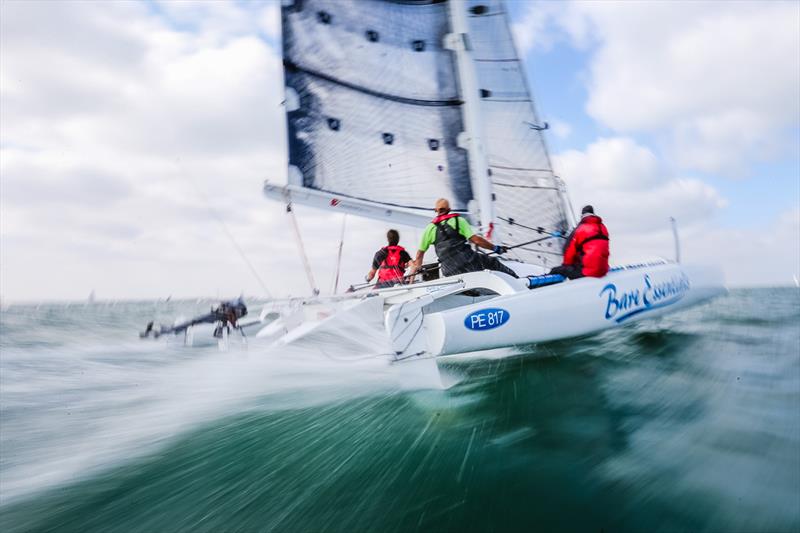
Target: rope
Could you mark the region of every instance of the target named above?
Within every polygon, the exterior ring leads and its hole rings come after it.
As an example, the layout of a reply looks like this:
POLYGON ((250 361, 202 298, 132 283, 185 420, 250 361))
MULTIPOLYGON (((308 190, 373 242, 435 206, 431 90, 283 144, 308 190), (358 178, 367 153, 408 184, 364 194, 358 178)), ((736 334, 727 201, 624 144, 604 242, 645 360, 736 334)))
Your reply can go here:
MULTIPOLYGON (((430 263, 423 266, 424 270, 428 272, 437 270, 441 267, 439 262, 434 263, 430 263)), ((404 281, 408 279, 411 279, 419 275, 423 274, 423 269, 421 269, 413 274, 408 274, 399 279, 404 281)), ((352 290, 359 290, 374 284, 371 282, 366 283, 351 285, 352 290)), ((388 288, 403 288, 404 283, 400 283, 388 288)))
POLYGON ((336 267, 334 284, 332 294, 336 294, 338 291, 338 286, 340 277, 340 273, 341 265, 345 231, 347 218, 347 214, 345 213, 342 220, 342 225, 339 244, 338 251, 337 263, 336 267))
POLYGON ((268 298, 272 297, 271 293, 253 265, 228 228, 221 216, 211 204, 208 197, 203 190, 202 191, 193 178, 188 176, 184 171, 179 158, 176 162, 180 173, 183 178, 189 181, 204 203, 206 208, 219 224, 223 232, 227 237, 232 245, 246 265, 268 298))
MULTIPOLYGON (((529 241, 514 245, 506 247, 506 250, 509 251, 514 249, 519 248, 525 249, 524 246, 540 242, 548 239, 555 238, 562 238, 560 235, 555 234, 549 235, 529 241)), ((490 255, 497 254, 498 252, 491 251, 486 255, 490 255)))
MULTIPOLYGON (((553 237, 567 239, 561 232, 550 232, 541 227, 534 228, 520 223, 515 220, 502 217, 498 217, 498 219, 508 223, 510 225, 516 225, 528 230, 547 235, 550 237, 553 237)), ((513 247, 521 246, 523 245, 516 245, 513 247)), ((531 244, 529 243, 522 243, 525 244, 531 244)))
POLYGON ((313 296, 317 296, 320 292, 315 281, 307 255, 305 250, 300 231, 294 212, 292 208, 292 204, 287 193, 286 198, 287 203, 286 208, 287 212, 290 216, 296 240, 301 257, 304 266, 308 281, 311 287, 313 296))

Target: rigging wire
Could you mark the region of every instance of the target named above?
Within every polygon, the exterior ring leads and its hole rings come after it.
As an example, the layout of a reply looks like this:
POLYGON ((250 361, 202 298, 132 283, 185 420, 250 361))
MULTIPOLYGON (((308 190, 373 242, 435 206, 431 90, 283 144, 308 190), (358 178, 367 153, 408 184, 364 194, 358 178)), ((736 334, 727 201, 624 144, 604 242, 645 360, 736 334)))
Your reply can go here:
POLYGON ((190 183, 203 201, 207 210, 216 220, 219 224, 219 226, 250 271, 268 298, 272 298, 272 294, 243 250, 236 240, 222 217, 219 213, 212 205, 208 197, 195 181, 193 177, 185 173, 179 157, 176 161, 180 175, 190 183))
POLYGON ((298 223, 290 200, 287 193, 286 200, 286 211, 290 216, 295 237, 308 280, 314 296, 318 296, 320 292, 315 281, 302 239, 298 223))
POLYGON ((346 225, 347 218, 347 214, 345 213, 342 219, 342 225, 338 250, 337 262, 336 266, 334 283, 333 287, 332 294, 336 294, 338 291, 338 286, 340 278, 341 265, 346 225))

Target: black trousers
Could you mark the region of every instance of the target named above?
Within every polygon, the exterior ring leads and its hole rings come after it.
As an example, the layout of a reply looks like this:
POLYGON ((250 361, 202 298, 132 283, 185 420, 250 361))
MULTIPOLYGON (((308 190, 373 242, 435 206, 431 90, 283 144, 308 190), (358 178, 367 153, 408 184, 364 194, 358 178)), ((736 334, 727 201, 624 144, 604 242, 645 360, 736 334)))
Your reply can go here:
POLYGON ((440 258, 442 273, 444 276, 448 276, 471 272, 486 270, 487 269, 502 272, 516 278, 520 277, 514 271, 507 267, 500 261, 496 257, 476 252, 465 245, 460 252, 452 257, 440 258))
POLYGON ((553 268, 548 274, 558 274, 563 276, 569 279, 577 279, 583 277, 582 268, 576 265, 561 265, 553 268))

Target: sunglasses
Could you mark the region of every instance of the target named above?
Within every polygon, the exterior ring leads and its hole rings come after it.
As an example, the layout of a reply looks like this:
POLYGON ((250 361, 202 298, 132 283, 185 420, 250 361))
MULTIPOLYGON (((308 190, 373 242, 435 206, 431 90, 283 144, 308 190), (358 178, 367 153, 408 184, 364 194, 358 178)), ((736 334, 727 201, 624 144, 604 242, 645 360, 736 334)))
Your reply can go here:
POLYGON ((439 209, 434 209, 434 213, 435 212, 438 214, 442 214, 447 213, 448 209, 446 208, 437 208, 439 209))

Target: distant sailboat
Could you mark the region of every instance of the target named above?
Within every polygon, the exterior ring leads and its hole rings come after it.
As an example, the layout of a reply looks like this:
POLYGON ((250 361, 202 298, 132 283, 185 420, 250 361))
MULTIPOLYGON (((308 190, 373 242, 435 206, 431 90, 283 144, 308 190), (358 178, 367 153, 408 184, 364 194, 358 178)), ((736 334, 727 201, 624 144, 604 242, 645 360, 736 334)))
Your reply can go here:
POLYGON ((95 302, 95 291, 96 290, 92 289, 87 299, 87 303, 90 304, 94 304, 95 302))

